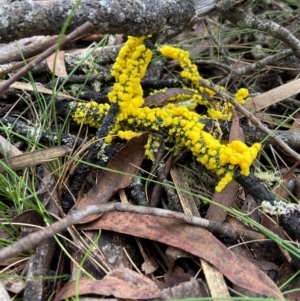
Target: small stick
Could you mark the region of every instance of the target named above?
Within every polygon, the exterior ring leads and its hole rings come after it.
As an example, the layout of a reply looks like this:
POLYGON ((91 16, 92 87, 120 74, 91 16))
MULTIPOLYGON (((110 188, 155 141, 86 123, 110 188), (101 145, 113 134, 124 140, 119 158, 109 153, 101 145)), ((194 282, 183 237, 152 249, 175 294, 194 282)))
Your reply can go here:
POLYGON ((222 80, 218 82, 218 85, 222 86, 224 85, 233 77, 241 78, 243 75, 248 74, 255 71, 255 70, 260 69, 264 67, 269 64, 274 66, 275 61, 279 60, 283 58, 291 56, 294 52, 290 49, 289 49, 272 55, 270 55, 264 58, 253 63, 237 69, 232 70, 227 77, 223 78, 222 80))
POLYGON ((86 217, 95 214, 115 211, 136 213, 148 215, 172 218, 183 221, 189 224, 206 228, 211 231, 216 231, 230 237, 243 235, 244 238, 252 240, 266 239, 265 235, 249 230, 233 229, 229 224, 210 221, 206 219, 168 210, 163 209, 138 206, 120 203, 107 203, 109 204, 93 205, 88 206, 81 210, 71 212, 66 217, 43 229, 32 233, 23 238, 20 239, 13 244, 0 250, 0 262, 26 251, 35 247, 45 240, 52 237, 57 234, 64 231, 69 227, 77 223, 86 217))
MULTIPOLYGON (((9 87, 12 84, 28 73, 33 68, 56 51, 58 43, 55 43, 55 44, 43 52, 39 55, 27 65, 20 69, 16 74, 6 81, 1 85, 0 86, 0 94, 5 92, 9 87)), ((64 47, 65 46, 77 38, 88 32, 93 28, 93 24, 90 22, 85 22, 85 23, 63 38, 62 43, 61 41, 60 47, 64 47)))
POLYGON ((0 161, 0 173, 6 172, 8 168, 15 171, 23 169, 23 168, 40 164, 56 159, 60 157, 63 157, 71 153, 71 149, 65 146, 54 146, 56 147, 51 147, 26 153, 9 158, 0 161))

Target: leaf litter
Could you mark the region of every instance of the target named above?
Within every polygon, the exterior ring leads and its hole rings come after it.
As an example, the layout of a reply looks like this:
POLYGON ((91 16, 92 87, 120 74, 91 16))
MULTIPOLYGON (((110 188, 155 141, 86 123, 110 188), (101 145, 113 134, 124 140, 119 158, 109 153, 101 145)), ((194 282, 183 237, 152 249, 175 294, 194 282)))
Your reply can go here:
MULTIPOLYGON (((136 270, 144 265, 142 269, 148 276, 120 267, 113 270, 100 280, 92 280, 81 276, 77 282, 60 283, 61 289, 55 300, 59 300, 76 295, 76 291, 81 295, 89 294, 134 299, 150 299, 155 298, 170 299, 207 296, 207 283, 200 280, 206 278, 201 271, 198 278, 188 281, 188 275, 195 275, 188 266, 181 270, 177 265, 181 259, 199 264, 197 258, 203 258, 218 268, 227 279, 229 287, 242 287, 260 295, 284 299, 276 284, 281 284, 294 276, 296 271, 293 260, 289 253, 272 246, 268 248, 264 244, 247 242, 248 248, 236 251, 244 246, 233 247, 233 252, 226 247, 233 244, 222 237, 218 239, 205 229, 193 226, 171 218, 165 218, 125 212, 111 212, 86 217, 77 228, 84 231, 104 229, 127 234, 135 238, 141 238, 140 251, 147 253, 149 260, 142 259, 136 260, 136 270), (184 258, 184 252, 174 258, 172 264, 168 263, 166 246, 176 247, 188 253, 184 258), (274 284, 276 277, 271 277, 272 272, 278 272, 278 278, 274 284), (78 283, 78 288, 74 288, 78 283)), ((108 170, 98 171, 95 186, 80 196, 72 212, 84 211, 87 206, 105 203, 118 200, 114 193, 128 186, 141 165, 144 157, 143 150, 146 135, 141 135, 127 144, 107 166, 108 170)), ((274 88, 272 83, 268 83, 272 88, 264 89, 260 75, 254 72, 249 77, 248 83, 255 90, 262 91, 260 95, 252 97, 246 106, 253 113, 262 109, 271 108, 263 113, 267 120, 273 120, 268 112, 279 113, 285 118, 286 111, 282 112, 276 104, 299 93, 298 80, 293 80, 285 84, 285 71, 279 72, 270 66, 265 74, 271 78, 272 73, 284 80, 284 84, 274 88), (252 85, 251 81, 258 83, 252 85)), ((277 149, 274 153, 266 149, 267 154, 280 172, 285 187, 277 185, 271 189, 286 199, 291 196, 290 183, 296 182, 295 177, 299 171, 297 165, 283 169, 279 167, 295 162, 277 149), (286 162, 278 163, 278 157, 286 162)), ((233 182, 222 193, 213 195, 212 201, 228 206, 240 206, 247 193, 233 182)), ((166 93, 160 93, 146 98, 150 105, 163 105, 167 99, 180 93, 191 94, 187 89, 172 88, 166 93)), ((231 217, 223 210, 218 213, 218 207, 211 205, 206 214, 211 220, 222 221, 226 220, 236 227, 247 227, 231 217)), ((10 220, 12 224, 19 222, 30 224, 34 221, 41 226, 43 221, 35 211, 25 211, 15 217, 15 212, 10 220)), ((277 223, 279 222, 264 216, 259 218, 261 225, 277 234, 285 240, 291 240, 277 223)), ((234 119, 230 131, 230 139, 242 140, 239 120, 234 119)), ((61 51, 55 72, 58 77, 66 75, 65 62, 61 51)), ((15 83, 13 87, 30 91, 33 87, 24 83, 15 83)), ((300 288, 298 279, 290 285, 286 284, 285 289, 300 288)), ((17 265, 18 258, 11 261, 2 261, 0 265, 7 267, 12 263, 17 265)), ((294 299, 299 298, 299 292, 291 293, 284 296, 294 299)), ((37 90, 47 94, 54 92, 38 86, 37 90)), ((36 185, 46 191, 50 188, 50 184, 36 185)), ((25 225, 21 230, 25 236, 31 227, 25 225)), ((208 40, 203 42, 209 46, 207 50, 217 43, 208 40)), ((241 59, 234 49, 231 59, 241 59)), ((245 66, 249 64, 242 61, 235 66, 245 66)), ((48 59, 49 66, 53 66, 53 57, 48 59)), ((2 238, 9 239, 8 233, 3 233, 2 238)), ((71 95, 59 93, 60 96, 66 98, 71 95)), ((8 225, 7 229, 13 232, 15 228, 8 225)), ((31 165, 42 163, 39 159, 31 165)), ((205 214, 202 206, 200 206, 201 214, 205 214)), ((163 194, 158 201, 167 197, 163 194)), ((166 203, 162 202, 162 206, 167 207, 166 203)), ((245 243, 240 239, 241 245, 245 243)), ((151 183, 149 191, 151 195, 151 183)), ((97 253, 97 247, 93 252, 97 253)))

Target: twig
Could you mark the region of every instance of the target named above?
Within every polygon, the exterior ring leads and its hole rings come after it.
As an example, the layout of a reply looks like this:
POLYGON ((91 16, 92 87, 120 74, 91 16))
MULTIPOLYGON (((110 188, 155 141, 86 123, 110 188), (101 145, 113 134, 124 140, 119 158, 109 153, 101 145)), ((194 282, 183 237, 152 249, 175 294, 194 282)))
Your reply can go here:
MULTIPOLYGON (((55 44, 43 52, 39 55, 27 65, 20 69, 16 74, 6 81, 1 85, 0 86, 0 94, 6 91, 9 87, 12 84, 18 80, 46 58, 56 51, 58 43, 55 44)), ((71 42, 75 39, 92 30, 93 26, 91 22, 86 22, 81 26, 76 29, 72 32, 63 38, 62 43, 61 41, 60 47, 63 47, 71 42)))
POLYGON ((14 157, 5 159, 0 161, 0 173, 3 173, 7 171, 8 165, 10 169, 15 171, 20 170, 26 167, 32 166, 44 163, 60 157, 63 157, 71 153, 71 149, 65 146, 57 146, 38 150, 32 152, 28 152, 14 157))
MULTIPOLYGON (((210 12, 215 7, 217 0, 187 0, 183 1, 179 0, 172 1, 168 0, 151 1, 147 0, 134 0, 130 1, 106 0, 97 1, 89 0, 80 1, 80 5, 74 12, 73 18, 68 27, 70 31, 86 21, 90 21, 94 26, 92 33, 105 34, 121 34, 137 36, 143 36, 158 33, 163 37, 168 37, 176 32, 179 33, 190 27, 196 22, 198 17, 202 17, 210 12)), ((0 23, 2 24, 0 28, 1 44, 22 38, 35 35, 53 35, 59 33, 71 11, 74 10, 74 4, 77 1, 51 1, 51 6, 48 1, 31 1, 13 1, 1 6, 0 23), (31 17, 36 15, 39 17, 31 17)))
POLYGON ((139 172, 138 176, 140 177, 134 177, 129 187, 130 189, 130 193, 133 198, 138 205, 141 206, 149 206, 145 192, 145 189, 143 183, 141 179, 141 175, 139 172))
POLYGON ((235 109, 241 113, 248 119, 259 129, 265 133, 272 138, 277 145, 281 147, 283 151, 290 155, 298 161, 300 161, 300 155, 289 147, 284 141, 275 135, 274 131, 271 130, 266 127, 251 113, 235 100, 234 98, 220 90, 217 86, 210 82, 204 79, 200 80, 201 85, 210 89, 217 93, 217 94, 230 103, 235 107, 235 109))
POLYGON ((255 71, 256 69, 260 69, 265 66, 269 64, 274 64, 274 62, 281 59, 292 55, 294 52, 290 49, 266 57, 256 62, 243 67, 237 69, 233 69, 231 73, 226 77, 220 81, 219 80, 218 85, 224 85, 229 81, 231 77, 240 77, 251 72, 255 71))
POLYGON ((250 7, 246 7, 234 6, 229 9, 228 4, 228 0, 220 0, 217 4, 217 10, 227 19, 235 25, 241 28, 249 28, 259 30, 265 32, 282 41, 290 47, 297 58, 300 58, 300 41, 287 29, 272 21, 268 19, 263 19, 258 17, 254 15, 250 7))
POLYGON ((69 215, 50 226, 32 233, 21 239, 9 246, 0 250, 0 262, 26 251, 35 247, 45 240, 59 233, 64 231, 69 227, 77 223, 81 220, 90 215, 114 211, 136 213, 169 218, 172 218, 183 221, 189 224, 206 228, 211 231, 215 231, 222 234, 230 237, 241 236, 251 240, 254 239, 265 239, 266 237, 262 234, 247 230, 238 229, 234 229, 229 225, 225 223, 219 223, 205 219, 168 210, 131 205, 120 203, 108 203, 110 204, 98 205, 91 205, 86 207, 82 210, 72 211, 69 215))

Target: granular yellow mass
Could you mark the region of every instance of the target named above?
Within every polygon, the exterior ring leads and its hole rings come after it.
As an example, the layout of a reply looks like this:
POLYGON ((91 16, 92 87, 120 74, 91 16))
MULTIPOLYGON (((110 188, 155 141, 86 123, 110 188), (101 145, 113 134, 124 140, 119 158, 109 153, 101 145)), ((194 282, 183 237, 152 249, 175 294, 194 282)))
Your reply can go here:
MULTIPOLYGON (((214 97, 215 92, 201 86, 199 82, 201 78, 196 65, 191 62, 189 52, 169 46, 163 46, 160 50, 163 55, 178 61, 182 69, 181 76, 191 81, 192 99, 187 106, 174 103, 169 103, 163 107, 156 107, 152 108, 144 106, 143 90, 141 86, 141 81, 145 74, 152 57, 152 51, 143 44, 144 38, 129 37, 127 41, 120 51, 115 63, 112 68, 111 73, 115 78, 113 89, 108 95, 110 103, 117 103, 119 107, 119 113, 113 128, 106 139, 107 144, 111 142, 114 136, 118 136, 122 139, 129 139, 145 130, 155 137, 164 136, 175 145, 175 151, 184 148, 189 149, 195 158, 208 169, 213 171, 222 178, 216 187, 216 191, 220 192, 233 178, 235 168, 239 168, 241 173, 245 176, 249 175, 250 167, 257 156, 262 145, 256 143, 249 147, 241 141, 235 141, 225 144, 204 130, 204 126, 199 120, 204 117, 206 118, 231 120, 233 106, 228 103, 213 105, 204 96, 214 97), (195 106, 199 104, 207 107, 207 116, 201 116, 194 111, 195 106)), ((99 127, 109 108, 109 104, 83 103, 71 104, 74 108, 73 119, 79 123, 84 123, 94 127, 99 127)), ((237 91, 234 98, 243 105, 249 94, 247 89, 243 88, 237 91)), ((158 141, 151 137, 146 147, 146 153, 150 158, 154 159, 151 140, 158 141)), ((225 87, 219 87, 224 91, 225 87)))

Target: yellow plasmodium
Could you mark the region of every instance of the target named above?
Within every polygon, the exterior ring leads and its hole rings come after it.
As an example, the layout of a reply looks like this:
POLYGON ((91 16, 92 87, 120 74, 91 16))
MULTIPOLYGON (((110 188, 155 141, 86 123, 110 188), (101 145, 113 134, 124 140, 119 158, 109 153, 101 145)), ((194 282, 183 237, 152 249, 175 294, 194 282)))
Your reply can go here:
MULTIPOLYGON (((199 73, 196 65, 191 63, 189 52, 176 48, 169 46, 163 46, 160 50, 163 55, 179 61, 180 65, 183 70, 181 73, 181 76, 190 80, 193 88, 198 90, 198 92, 205 94, 211 97, 215 96, 215 92, 207 88, 201 86, 199 82, 202 78, 199 73)), ((195 94, 193 99, 196 99, 198 104, 205 105, 208 107, 207 114, 210 118, 222 120, 230 120, 232 116, 232 111, 233 107, 230 103, 226 103, 220 107, 220 102, 217 103, 217 108, 213 107, 211 102, 207 100, 199 95, 195 94)), ((235 95, 235 98, 239 103, 244 104, 246 99, 249 95, 249 91, 245 88, 241 88, 235 95)), ((220 90, 226 91, 225 87, 219 86, 220 90)))
MULTIPOLYGON (((145 74, 152 57, 152 52, 143 44, 144 38, 129 37, 128 40, 122 48, 115 63, 112 68, 111 72, 116 81, 108 96, 110 103, 117 103, 119 107, 119 113, 113 128, 106 139, 106 142, 111 142, 114 136, 118 136, 123 139, 129 139, 141 132, 146 131, 153 135, 152 139, 157 149, 160 136, 175 144, 175 151, 184 148, 188 148, 196 159, 208 169, 213 171, 221 177, 215 191, 220 191, 233 179, 235 168, 239 168, 241 173, 246 176, 249 174, 251 165, 258 154, 261 145, 256 143, 249 147, 245 143, 236 140, 224 145, 212 135, 204 130, 204 125, 198 121, 203 117, 193 110, 194 106, 183 106, 170 103, 163 107, 144 107, 143 91, 141 85, 141 81, 145 74)), ((207 106, 207 113, 210 118, 219 119, 230 119, 232 108, 231 104, 217 104, 214 108, 204 96, 214 97, 214 92, 201 86, 198 82, 201 78, 195 65, 190 60, 189 53, 180 49, 164 45, 160 50, 163 55, 179 61, 183 70, 181 75, 191 81, 194 101, 199 104, 207 106)), ((83 122, 95 127, 99 127, 103 118, 109 109, 109 104, 97 104, 93 102, 88 104, 76 103, 72 118, 79 123, 83 122)), ((235 95, 235 99, 243 104, 249 93, 247 89, 242 88, 235 95)), ((150 158, 154 159, 152 144, 150 139, 145 152, 150 158)))
POLYGON ((73 120, 79 124, 83 123, 89 125, 93 127, 99 127, 99 124, 101 124, 103 118, 107 113, 111 105, 107 104, 102 104, 100 105, 94 101, 87 103, 82 102, 72 103, 72 106, 74 106, 74 111, 72 115, 73 120))
POLYGON ((130 131, 120 131, 122 130, 118 131, 117 135, 122 139, 129 140, 134 137, 139 135, 140 134, 135 132, 128 130, 130 131))

